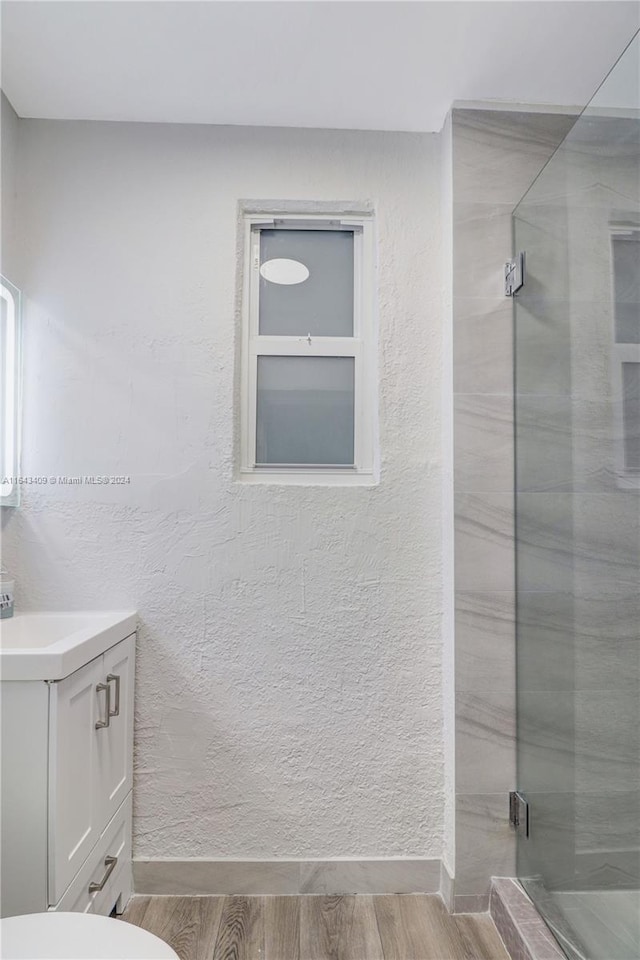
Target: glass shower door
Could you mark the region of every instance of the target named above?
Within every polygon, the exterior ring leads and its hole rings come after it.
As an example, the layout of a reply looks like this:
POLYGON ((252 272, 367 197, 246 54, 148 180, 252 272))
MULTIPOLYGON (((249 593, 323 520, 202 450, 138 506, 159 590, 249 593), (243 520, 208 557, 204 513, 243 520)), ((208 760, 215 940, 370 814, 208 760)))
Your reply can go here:
POLYGON ((638 960, 640 954, 640 47, 637 35, 514 212, 514 250, 526 252, 526 283, 514 299, 515 372, 518 759, 518 787, 529 806, 529 831, 518 836, 518 876, 569 957, 593 960, 638 960))

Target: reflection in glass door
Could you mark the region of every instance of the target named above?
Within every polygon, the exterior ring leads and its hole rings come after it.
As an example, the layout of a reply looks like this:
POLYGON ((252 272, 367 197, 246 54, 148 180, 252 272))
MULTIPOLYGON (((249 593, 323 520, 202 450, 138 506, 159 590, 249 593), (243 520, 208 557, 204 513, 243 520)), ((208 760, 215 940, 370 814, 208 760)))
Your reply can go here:
POLYGON ((636 960, 640 955, 640 87, 640 42, 637 36, 514 212, 514 250, 526 250, 527 278, 514 300, 515 361, 518 752, 518 788, 529 803, 529 836, 518 836, 518 875, 569 957, 593 960, 636 960))

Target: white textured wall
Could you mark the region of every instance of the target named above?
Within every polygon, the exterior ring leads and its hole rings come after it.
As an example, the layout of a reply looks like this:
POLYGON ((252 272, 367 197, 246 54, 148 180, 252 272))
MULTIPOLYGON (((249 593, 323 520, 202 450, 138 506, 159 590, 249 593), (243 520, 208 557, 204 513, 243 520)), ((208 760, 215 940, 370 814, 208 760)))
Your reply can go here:
POLYGON ((141 618, 138 654, 135 845, 137 857, 441 856, 443 827, 443 734, 441 692, 441 271, 439 143, 435 136, 265 129, 21 121, 19 206, 22 281, 27 295, 24 470, 27 475, 128 474, 130 486, 30 487, 5 529, 6 562, 17 578, 17 603, 22 609, 136 606, 141 618), (234 387, 237 201, 248 197, 376 202, 379 237, 381 484, 374 488, 243 486, 233 482, 234 387))

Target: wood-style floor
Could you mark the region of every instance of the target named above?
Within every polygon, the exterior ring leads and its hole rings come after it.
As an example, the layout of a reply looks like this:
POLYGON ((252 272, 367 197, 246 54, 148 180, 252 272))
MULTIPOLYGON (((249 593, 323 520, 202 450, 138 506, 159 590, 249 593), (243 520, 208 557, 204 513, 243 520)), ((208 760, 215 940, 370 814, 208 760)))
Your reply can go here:
POLYGON ((172 946, 181 960, 510 960, 489 915, 449 915, 439 896, 416 895, 357 896, 250 897, 133 897, 122 918, 154 933, 172 946))

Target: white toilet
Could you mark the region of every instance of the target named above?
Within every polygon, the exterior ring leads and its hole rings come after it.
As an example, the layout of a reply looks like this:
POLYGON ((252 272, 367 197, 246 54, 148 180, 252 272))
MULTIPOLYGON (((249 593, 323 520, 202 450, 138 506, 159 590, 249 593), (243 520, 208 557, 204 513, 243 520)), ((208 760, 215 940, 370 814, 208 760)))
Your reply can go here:
POLYGON ((177 954, 162 940, 145 930, 123 921, 93 914, 53 912, 23 915, 6 918, 0 921, 0 960, 179 960, 177 954))

